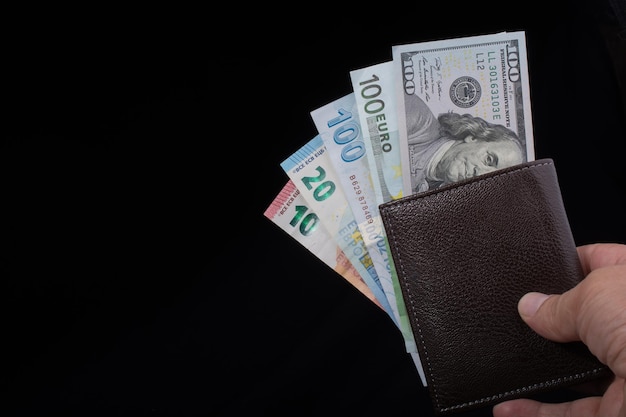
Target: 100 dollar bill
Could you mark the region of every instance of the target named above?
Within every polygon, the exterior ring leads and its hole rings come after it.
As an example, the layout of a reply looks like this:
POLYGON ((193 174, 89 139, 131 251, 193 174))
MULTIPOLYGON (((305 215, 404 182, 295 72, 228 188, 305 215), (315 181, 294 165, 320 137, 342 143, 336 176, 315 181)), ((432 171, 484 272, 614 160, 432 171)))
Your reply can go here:
POLYGON ((392 49, 402 161, 404 195, 436 188, 442 185, 525 161, 534 160, 534 151, 525 37, 523 32, 505 32, 494 34, 394 46, 392 49))

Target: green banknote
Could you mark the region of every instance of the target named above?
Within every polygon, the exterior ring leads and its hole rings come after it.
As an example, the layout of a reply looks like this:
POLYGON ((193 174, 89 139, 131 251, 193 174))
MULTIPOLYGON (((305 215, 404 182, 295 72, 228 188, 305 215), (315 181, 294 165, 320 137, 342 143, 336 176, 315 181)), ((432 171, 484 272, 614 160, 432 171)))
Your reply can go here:
POLYGON ((534 159, 534 148, 525 37, 524 32, 504 32, 493 34, 393 46, 392 51, 402 167, 403 191, 404 195, 425 191, 456 181, 534 159))

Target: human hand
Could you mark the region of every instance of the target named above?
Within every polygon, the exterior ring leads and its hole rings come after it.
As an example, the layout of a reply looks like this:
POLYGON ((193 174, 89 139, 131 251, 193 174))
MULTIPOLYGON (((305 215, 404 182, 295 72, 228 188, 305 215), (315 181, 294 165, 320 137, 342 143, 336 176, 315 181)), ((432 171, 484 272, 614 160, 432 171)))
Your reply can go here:
POLYGON ((548 339, 559 342, 582 341, 597 358, 611 369, 615 376, 602 397, 596 396, 558 404, 548 404, 528 399, 519 399, 502 402, 493 408, 493 417, 560 416, 576 417, 609 416, 626 417, 626 245, 607 243, 581 246, 577 249, 586 277, 576 287, 560 295, 548 295, 537 293, 526 294, 519 301, 518 308, 520 316, 535 332, 548 339))

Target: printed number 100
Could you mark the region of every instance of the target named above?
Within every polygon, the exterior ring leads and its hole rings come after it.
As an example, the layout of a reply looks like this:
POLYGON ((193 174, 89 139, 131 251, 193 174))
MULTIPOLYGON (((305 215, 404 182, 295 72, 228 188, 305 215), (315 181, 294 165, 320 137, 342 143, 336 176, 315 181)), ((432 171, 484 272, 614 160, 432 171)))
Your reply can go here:
POLYGON ((352 162, 359 159, 365 154, 366 150, 363 142, 360 138, 360 128, 356 122, 352 119, 352 113, 341 108, 338 110, 339 116, 333 119, 329 120, 327 124, 329 128, 339 125, 333 134, 334 141, 339 145, 343 146, 341 150, 341 158, 347 162, 352 162))

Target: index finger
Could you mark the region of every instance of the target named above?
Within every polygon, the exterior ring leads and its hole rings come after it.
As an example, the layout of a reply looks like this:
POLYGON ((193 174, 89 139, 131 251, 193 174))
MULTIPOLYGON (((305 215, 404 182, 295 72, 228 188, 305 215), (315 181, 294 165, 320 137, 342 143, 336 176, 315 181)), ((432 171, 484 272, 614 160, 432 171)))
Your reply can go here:
POLYGON ((578 254, 580 259, 583 270, 585 276, 595 269, 611 266, 626 264, 626 245, 614 243, 603 243, 599 244, 590 244, 577 247, 578 254))

